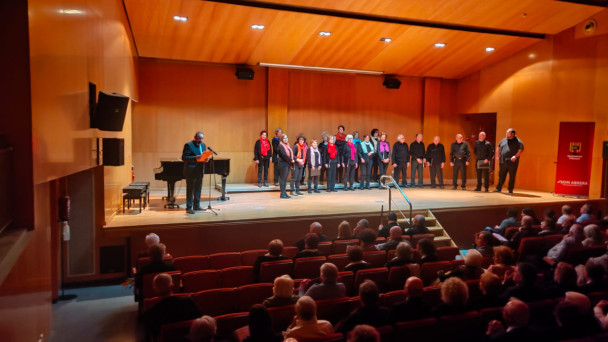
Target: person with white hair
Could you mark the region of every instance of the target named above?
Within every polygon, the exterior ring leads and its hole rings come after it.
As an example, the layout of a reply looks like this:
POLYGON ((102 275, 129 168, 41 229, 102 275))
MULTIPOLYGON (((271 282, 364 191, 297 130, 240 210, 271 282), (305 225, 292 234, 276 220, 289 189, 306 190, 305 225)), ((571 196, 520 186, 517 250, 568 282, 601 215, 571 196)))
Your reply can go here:
POLYGON ((403 134, 399 134, 397 137, 397 142, 393 145, 392 160, 392 165, 394 169, 394 178, 396 183, 403 187, 408 187, 407 180, 407 169, 410 165, 410 158, 409 147, 407 143, 405 142, 405 138, 403 134), (403 182, 399 183, 400 177, 403 182))
POLYGON ((295 306, 296 315, 288 329, 282 334, 286 338, 290 337, 298 339, 302 339, 322 337, 333 333, 333 327, 331 323, 325 320, 318 320, 316 314, 316 304, 312 297, 306 296, 302 296, 297 302, 295 306))
POLYGON ((341 164, 344 169, 344 187, 345 191, 354 191, 355 173, 358 166, 358 157, 357 148, 353 141, 353 136, 349 134, 346 137, 346 143, 343 148, 342 159, 341 164))
POLYGON ((515 298, 511 298, 509 302, 504 307, 502 314, 506 329, 498 320, 493 320, 488 323, 488 328, 486 334, 489 337, 487 341, 535 341, 542 337, 528 327, 530 312, 528 305, 526 303, 515 298))
POLYGON ((458 174, 460 171, 461 177, 461 186, 462 190, 466 190, 466 168, 469 164, 469 161, 471 156, 469 148, 468 143, 464 142, 462 134, 456 134, 456 141, 451 144, 450 153, 450 164, 453 168, 453 190, 457 190, 457 182, 458 174))
POLYGON ((189 335, 190 341, 195 342, 213 342, 217 331, 217 325, 216 321, 213 317, 206 315, 194 320, 190 328, 189 335))
POLYGON ((568 291, 560 302, 556 306, 554 310, 555 318, 559 328, 555 332, 556 336, 560 340, 572 340, 594 335, 600 332, 600 324, 593 314, 590 300, 586 295, 572 291, 568 291))
POLYGON ((343 283, 338 283, 338 268, 332 263, 324 263, 320 268, 320 272, 321 284, 313 284, 309 286, 311 284, 310 280, 306 279, 301 282, 299 291, 301 296, 305 295, 311 297, 315 300, 338 298, 346 296, 346 290, 343 283))
POLYGON ((294 280, 288 275, 286 274, 279 277, 276 277, 274 281, 273 292, 273 296, 270 297, 264 300, 263 305, 268 308, 269 307, 274 307, 278 306, 291 305, 296 303, 299 298, 298 295, 293 294, 294 290, 294 280))
POLYGON ((160 243, 160 239, 158 235, 154 233, 150 233, 145 236, 145 243, 146 247, 145 251, 142 251, 138 253, 137 258, 142 258, 149 257, 149 251, 151 247, 160 243))

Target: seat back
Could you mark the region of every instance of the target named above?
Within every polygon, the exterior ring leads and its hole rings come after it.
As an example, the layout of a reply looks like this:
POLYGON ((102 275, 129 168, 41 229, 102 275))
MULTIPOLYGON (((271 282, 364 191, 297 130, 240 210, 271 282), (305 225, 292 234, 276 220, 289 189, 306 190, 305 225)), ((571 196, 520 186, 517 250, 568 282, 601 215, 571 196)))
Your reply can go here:
POLYGON ((192 324, 193 320, 186 321, 178 322, 166 324, 161 325, 160 330, 159 338, 159 342, 167 342, 180 341, 187 340, 189 333, 190 328, 192 324))
POLYGON ((257 258, 267 253, 268 251, 264 249, 258 249, 254 250, 249 250, 243 251, 240 253, 241 261, 241 265, 244 266, 253 266, 257 258))
POLYGON ((408 341, 434 341, 438 340, 435 337, 437 332, 435 328, 437 322, 437 318, 427 318, 413 321, 399 322, 394 325, 395 336, 406 336, 408 341))
POLYGON ((513 226, 511 227, 507 227, 504 232, 504 237, 508 240, 510 240, 513 236, 519 229, 521 227, 513 226))
POLYGON ((292 274, 293 264, 293 260, 277 260, 279 261, 262 262, 260 268, 260 272, 259 281, 263 283, 274 283, 275 278, 285 274, 292 274))
POLYGON ((448 246, 444 247, 438 247, 436 253, 439 258, 440 261, 451 261, 455 259, 455 257, 460 255, 460 252, 458 247, 454 246, 448 246))
POLYGON ((544 247, 547 251, 557 244, 562 240, 564 236, 562 235, 557 234, 555 235, 548 235, 543 237, 543 239, 545 242, 545 247, 544 247))
POLYGON ((375 268, 382 267, 386 264, 386 251, 369 251, 363 253, 363 260, 370 264, 371 266, 375 268))
POLYGON ((432 307, 436 306, 442 302, 441 297, 441 286, 428 286, 423 289, 423 300, 427 303, 432 307))
POLYGON ((521 239, 517 252, 517 262, 521 262, 525 261, 530 262, 534 262, 540 259, 539 257, 540 255, 544 256, 546 253, 545 249, 546 243, 543 237, 528 237, 521 239))
POLYGON ((502 312, 504 307, 494 307, 492 308, 487 308, 480 310, 480 316, 482 327, 487 327, 487 325, 490 321, 495 320, 501 321, 503 319, 502 312))
POLYGON ((206 315, 215 316, 237 312, 238 312, 238 303, 235 288, 217 288, 219 289, 214 289, 202 291, 193 294, 193 298, 197 305, 202 315, 206 315))
POLYGON ((219 271, 215 270, 201 270, 187 273, 182 275, 183 292, 189 293, 193 293, 205 290, 212 289, 220 287, 220 280, 219 271))
POLYGON ((375 268, 360 270, 356 273, 352 291, 353 295, 356 295, 358 292, 359 285, 367 279, 372 280, 377 285, 380 292, 385 292, 387 287, 388 275, 388 269, 384 267, 375 268))
POLYGON ((551 299, 543 300, 532 302, 527 303, 529 308, 530 316, 530 320, 529 324, 533 326, 543 326, 541 327, 550 326, 556 323, 553 314, 553 310, 557 302, 551 299))
POLYGON ((180 280, 182 275, 180 271, 171 271, 169 272, 164 272, 144 274, 142 280, 141 296, 142 300, 148 298, 152 298, 156 296, 156 294, 153 288, 153 280, 155 276, 161 273, 165 273, 169 274, 172 278, 174 286, 177 290, 175 291, 178 292, 180 285, 180 280))
POLYGON ((223 336, 231 339, 234 333, 237 329, 248 325, 249 321, 249 312, 237 312, 239 313, 234 313, 222 315, 215 317, 217 326, 217 335, 223 336))
POLYGON ((283 248, 283 252, 282 255, 290 259, 293 259, 296 255, 298 251, 298 247, 292 246, 288 246, 283 248))
POLYGON ((319 337, 309 338, 298 338, 298 342, 337 342, 344 341, 344 335, 341 333, 332 333, 327 335, 319 337))
MULTIPOLYGON (((142 313, 145 313, 146 311, 154 306, 165 297, 160 297, 156 297, 148 298, 144 299, 142 310, 142 313)), ((178 293, 170 295, 173 297, 187 297, 192 295, 189 293, 178 293)))
POLYGON ((210 269, 209 261, 209 257, 206 255, 194 255, 192 256, 177 257, 173 259, 174 266, 183 273, 186 273, 194 271, 210 269))
POLYGON ((285 306, 274 307, 268 308, 268 312, 271 318, 272 323, 274 331, 277 332, 285 331, 289 326, 292 322, 293 318, 295 314, 295 305, 289 305, 285 306))
POLYGON ((241 257, 239 252, 227 252, 225 253, 218 253, 209 255, 209 263, 212 269, 216 269, 217 270, 230 267, 241 266, 241 257))
POLYGON ((299 279, 313 279, 319 277, 321 265, 326 262, 326 256, 319 256, 317 257, 313 257, 299 258, 295 259, 294 267, 293 272, 294 278, 299 279))
POLYGON ((360 306, 360 302, 357 298, 346 297, 342 298, 322 300, 316 301, 317 309, 317 318, 327 320, 331 322, 334 326, 340 321, 349 315, 351 311, 352 311, 360 306))
POLYGON ((494 263, 494 258, 490 256, 486 256, 482 258, 482 266, 485 270, 486 269, 489 267, 494 263))
POLYGON ((434 234, 420 234, 416 235, 413 235, 411 239, 411 244, 413 248, 416 248, 417 246, 418 241, 419 241, 426 238, 429 239, 433 241, 435 236, 434 234))
POLYGON ((352 291, 354 280, 354 273, 350 271, 340 271, 338 274, 337 282, 342 283, 344 284, 345 288, 345 292, 348 296, 352 291))
POLYGON ((220 286, 228 288, 229 287, 237 287, 254 283, 253 266, 238 266, 226 268, 219 270, 220 274, 220 286))
POLYGON ((348 240, 339 240, 333 241, 333 254, 342 254, 346 253, 347 246, 354 245, 358 245, 360 240, 356 239, 350 239, 348 240))
POLYGON ((236 288, 236 292, 238 304, 238 311, 249 311, 252 305, 257 304, 261 304, 267 298, 271 297, 273 294, 273 283, 259 283, 257 284, 252 284, 243 286, 236 288))
POLYGON ((476 311, 471 311, 462 314, 445 316, 439 318, 437 329, 443 338, 439 339, 446 340, 454 340, 455 336, 457 341, 478 341, 480 336, 481 328, 481 321, 480 314, 476 311))
POLYGON ((405 282, 410 275, 410 268, 406 265, 402 266, 392 267, 389 269, 388 278, 387 291, 394 291, 403 289, 405 282))
POLYGON ((379 304, 383 306, 390 307, 394 304, 396 303, 405 301, 406 298, 405 293, 403 290, 396 290, 394 291, 389 292, 382 294, 381 293, 379 304))
POLYGON ((452 267, 452 263, 448 261, 441 261, 435 262, 423 263, 421 267, 421 274, 420 276, 425 286, 432 284, 437 278, 437 272, 441 270, 445 271, 449 271, 452 267))
POLYGON ((319 242, 318 246, 317 248, 321 255, 326 256, 332 254, 333 245, 331 241, 325 241, 323 242, 319 242))
POLYGON ((338 269, 340 271, 344 270, 344 267, 349 264, 348 255, 346 254, 332 254, 327 257, 327 262, 333 263, 338 269))

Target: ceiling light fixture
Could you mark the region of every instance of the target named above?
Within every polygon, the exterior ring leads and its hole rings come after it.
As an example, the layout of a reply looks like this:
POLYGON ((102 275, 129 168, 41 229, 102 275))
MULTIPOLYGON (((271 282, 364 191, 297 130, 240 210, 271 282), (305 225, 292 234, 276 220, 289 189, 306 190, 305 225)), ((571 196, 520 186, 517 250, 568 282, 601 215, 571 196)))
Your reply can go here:
POLYGON ((387 43, 390 43, 392 40, 392 38, 389 38, 384 37, 380 38, 380 41, 387 43))
POLYGON ((318 34, 318 35, 323 36, 330 36, 331 34, 331 32, 327 31, 320 31, 318 34))
POLYGON ((257 64, 265 67, 286 68, 291 69, 308 70, 329 72, 350 73, 357 74, 380 75, 384 73, 383 71, 364 70, 356 69, 349 69, 335 68, 325 67, 309 66, 299 65, 285 64, 267 63, 261 62, 257 64))
POLYGON ((188 21, 188 17, 186 17, 175 15, 173 18, 175 21, 186 22, 188 21))
POLYGON ((434 46, 436 48, 443 48, 447 45, 444 43, 435 43, 434 46))
POLYGON ((75 15, 84 14, 84 11, 75 9, 61 9, 57 11, 61 14, 75 15))
POLYGON ((250 28, 257 30, 262 30, 266 27, 263 25, 254 24, 250 26, 252 27, 250 28))
POLYGON ((495 48, 493 47, 487 47, 486 46, 485 51, 489 53, 490 52, 496 51, 495 50, 495 48))

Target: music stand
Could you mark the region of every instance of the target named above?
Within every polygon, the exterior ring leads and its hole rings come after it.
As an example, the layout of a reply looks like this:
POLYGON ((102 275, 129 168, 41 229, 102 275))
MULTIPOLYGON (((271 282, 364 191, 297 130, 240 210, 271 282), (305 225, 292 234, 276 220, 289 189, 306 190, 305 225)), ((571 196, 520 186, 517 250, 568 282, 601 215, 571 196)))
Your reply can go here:
POLYGON ((205 211, 209 211, 213 213, 217 216, 219 214, 214 210, 221 210, 219 209, 213 209, 211 206, 211 179, 212 175, 215 175, 213 154, 209 151, 207 151, 211 153, 208 162, 210 166, 209 179, 209 186, 208 203, 208 207, 202 210, 205 211))

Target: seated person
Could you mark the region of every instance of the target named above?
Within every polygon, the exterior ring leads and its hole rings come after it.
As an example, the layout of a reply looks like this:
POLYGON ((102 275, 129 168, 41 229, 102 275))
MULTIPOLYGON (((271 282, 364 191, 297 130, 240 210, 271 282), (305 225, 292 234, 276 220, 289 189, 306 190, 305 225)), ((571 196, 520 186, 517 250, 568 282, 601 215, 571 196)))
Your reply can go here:
POLYGON ((205 315, 193 321, 189 331, 189 341, 194 342, 213 342, 217 331, 217 324, 215 319, 210 316, 205 315))
POLYGON ((587 294, 595 292, 602 292, 608 290, 608 282, 605 278, 605 274, 603 266, 595 262, 588 260, 585 266, 585 277, 588 281, 583 285, 581 286, 578 292, 582 293, 587 294))
POLYGON ((357 223, 356 227, 353 230, 353 239, 360 239, 360 235, 363 230, 368 229, 370 228, 369 221, 366 219, 360 219, 357 223))
POLYGON ((379 250, 387 250, 385 251, 396 249, 396 246, 400 243, 404 241, 405 241, 402 237, 402 231, 401 227, 400 227, 395 226, 390 229, 390 234, 389 238, 387 242, 376 245, 376 249, 379 250))
POLYGON ((513 227, 521 225, 519 224, 521 223, 517 220, 518 210, 515 208, 509 208, 507 211, 507 218, 503 219, 500 225, 496 225, 494 228, 486 227, 485 229, 501 235, 504 235, 505 232, 508 227, 513 227))
POLYGON ((603 242, 603 238, 602 234, 598 225, 594 224, 589 224, 584 227, 584 230, 585 238, 582 242, 583 247, 590 247, 598 245, 601 245, 603 242))
POLYGON ((297 302, 295 306, 295 312, 296 314, 291 324, 283 334, 283 338, 308 339, 322 337, 333 333, 333 327, 330 322, 323 320, 317 320, 316 313, 316 304, 313 298, 306 296, 302 296, 297 302))
POLYGON ((457 277, 463 280, 474 280, 479 279, 484 271, 482 268, 482 262, 483 260, 480 252, 474 249, 470 249, 465 256, 465 261, 464 265, 460 265, 455 268, 451 271, 447 272, 441 271, 438 272, 439 279, 443 281, 448 278, 453 277, 457 277))
POLYGON ((405 235, 410 235, 410 237, 414 235, 427 234, 431 233, 427 227, 426 228, 425 222, 425 218, 424 216, 419 214, 415 216, 412 223, 412 227, 408 229, 405 233, 405 235))
MULTIPOLYGON (((309 228, 309 233, 314 233, 318 235, 319 239, 319 241, 330 241, 328 237, 325 235, 323 235, 323 229, 322 225, 318 222, 312 222, 309 228)), ((304 249, 305 247, 305 240, 306 236, 305 236, 299 240, 295 243, 295 247, 296 245, 300 251, 304 249)))
POLYGON ((433 308, 432 313, 435 317, 465 313, 469 310, 467 303, 469 298, 468 287, 464 281, 456 277, 451 277, 441 284, 441 295, 442 303, 433 308))
POLYGON ((602 330, 608 330, 608 300, 604 299, 601 299, 593 309, 595 317, 596 317, 599 323, 602 330))
POLYGON ((145 274, 165 272, 175 271, 176 269, 173 263, 169 260, 164 259, 166 252, 166 246, 162 243, 157 243, 159 244, 152 245, 149 251, 149 253, 151 260, 149 264, 142 266, 136 275, 135 279, 137 292, 141 296, 141 290, 143 283, 143 277, 145 274))
POLYGON ((594 218, 592 215, 592 210, 593 212, 592 206, 589 204, 584 204, 580 209, 580 214, 581 214, 576 220, 577 223, 581 223, 587 221, 593 220, 594 218))
POLYGON ((568 250, 575 249, 582 247, 582 242, 585 238, 583 225, 579 224, 575 224, 571 226, 571 227, 569 232, 567 236, 563 238, 560 242, 551 248, 547 253, 547 255, 544 259, 550 266, 560 261, 564 260, 568 250))
POLYGON ((380 292, 375 283, 371 280, 367 279, 359 286, 359 294, 361 305, 361 307, 355 310, 347 317, 343 321, 336 329, 336 331, 345 334, 353 329, 356 325, 364 324, 376 327, 384 326, 390 324, 391 320, 389 311, 387 308, 378 306, 378 301, 380 292))
POLYGON ((338 235, 334 241, 339 240, 346 240, 353 239, 352 234, 352 232, 350 224, 348 221, 344 220, 339 224, 338 229, 338 235))
POLYGON ((369 325, 361 324, 363 325, 358 325, 352 330, 348 333, 346 342, 381 342, 380 335, 378 331, 373 327, 369 325))
POLYGON ((383 237, 388 238, 390 234, 390 231, 392 227, 397 227, 401 228, 403 234, 405 232, 402 227, 398 224, 397 220, 397 216, 394 212, 390 212, 387 216, 387 225, 385 226, 381 224, 379 227, 378 236, 379 237, 383 237))
POLYGON ((477 297, 471 298, 471 308, 477 310, 488 308, 501 307, 507 301, 500 297, 502 290, 502 286, 501 279, 495 274, 490 272, 486 272, 481 275, 479 286, 481 293, 481 295, 477 297))
POLYGON ((160 239, 158 235, 154 233, 150 233, 146 235, 145 240, 146 249, 145 250, 138 253, 137 258, 142 258, 149 257, 149 253, 148 252, 151 246, 155 245, 159 243, 160 243, 160 239))
POLYGON ((427 238, 425 238, 418 241, 417 248, 421 254, 420 264, 431 262, 435 262, 440 261, 436 253, 436 248, 433 241, 427 238))
POLYGON ((507 246, 498 246, 494 248, 494 264, 489 267, 487 271, 495 274, 503 281, 505 277, 505 274, 509 274, 514 272, 514 268, 513 266, 515 262, 514 251, 507 246))
POLYGON ((316 233, 308 233, 305 238, 305 248, 297 252, 295 258, 313 257, 317 256, 321 256, 321 253, 318 251, 319 237, 316 233))
POLYGON ((556 220, 553 218, 548 218, 541 222, 541 230, 538 234, 538 236, 557 235, 561 234, 561 229, 558 228, 556 224, 556 220))
POLYGON ((278 342, 283 341, 282 335, 279 333, 275 333, 273 329, 271 318, 265 306, 258 304, 254 304, 249 311, 249 325, 237 330, 239 331, 244 330, 244 335, 248 335, 241 341, 246 342, 278 342))
POLYGON ((254 278, 256 282, 259 280, 259 275, 260 271, 261 263, 265 262, 282 260, 289 259, 282 255, 283 247, 283 242, 279 239, 274 239, 269 242, 268 247, 268 252, 264 255, 258 256, 253 266, 254 278))
POLYGON ((559 302, 555 308, 554 313, 559 328, 556 332, 556 336, 560 340, 572 340, 595 335, 600 332, 600 325, 593 315, 589 298, 585 295, 580 293, 571 291, 566 293, 564 299, 559 302))
POLYGON ((494 237, 492 232, 484 230, 475 234, 475 242, 476 250, 480 252, 483 257, 493 257, 493 248, 501 243, 494 237))
POLYGON ((399 243, 396 248, 396 256, 385 264, 385 267, 389 268, 397 266, 403 266, 409 264, 416 263, 413 256, 413 251, 409 242, 405 241, 399 243))
POLYGON ((160 332, 161 325, 176 322, 196 319, 202 315, 196 304, 190 296, 172 296, 174 286, 171 275, 162 273, 155 276, 153 280, 153 287, 156 293, 159 297, 163 297, 158 303, 143 313, 143 319, 146 329, 147 334, 152 337, 157 336, 160 332))
POLYGON ((538 236, 538 231, 533 227, 534 223, 534 217, 526 215, 522 217, 521 226, 517 232, 512 236, 510 241, 507 244, 514 250, 518 250, 522 238, 538 236))
POLYGON ((404 284, 405 301, 396 303, 392 306, 390 312, 393 322, 410 321, 431 317, 431 312, 430 305, 424 301, 423 297, 424 287, 422 280, 417 277, 409 277, 404 284))
POLYGON ((273 290, 273 296, 270 297, 264 300, 263 304, 266 308, 279 306, 290 305, 295 304, 300 296, 294 294, 294 282, 292 278, 288 275, 283 275, 274 279, 274 283, 273 290))
MULTIPOLYGON (((364 251, 377 251, 375 243, 376 239, 376 234, 374 230, 367 228, 363 230, 362 230, 358 237, 359 241, 359 245, 363 250, 364 251)), ((354 246, 347 246, 347 254, 349 250, 349 249, 353 247, 354 246)))
MULTIPOLYGON (((525 302, 532 302, 544 299, 546 298, 546 293, 544 289, 536 285, 537 271, 536 267, 533 264, 525 262, 520 262, 515 268, 515 272, 513 272, 512 277, 515 284, 507 289, 501 297, 506 300, 512 297, 515 297, 525 302)), ((510 278, 507 273, 504 278, 510 278)))
POLYGON ((560 298, 564 296, 566 292, 571 291, 580 291, 577 285, 577 274, 573 266, 564 262, 560 262, 556 265, 553 277, 553 281, 547 287, 547 298, 560 298))
POLYGON ((576 216, 572 213, 572 209, 570 205, 564 204, 561 208, 562 214, 557 220, 557 224, 561 225, 562 224, 567 220, 576 220, 576 216))
POLYGON ((353 246, 347 251, 349 262, 345 267, 343 271, 350 271, 356 274, 356 272, 360 270, 372 268, 372 266, 368 263, 363 260, 363 251, 361 247, 357 246, 353 246))
POLYGON ((540 225, 540 221, 541 222, 537 217, 534 210, 530 207, 526 207, 522 209, 521 213, 522 219, 524 216, 528 216, 532 217, 533 221, 533 225, 537 225, 536 226, 540 225))
POLYGON ((502 314, 506 329, 500 321, 494 320, 489 322, 486 334, 488 338, 485 340, 490 341, 530 341, 543 340, 539 334, 533 331, 528 327, 530 312, 528 305, 516 298, 511 298, 504 308, 502 314))
POLYGON ((337 283, 338 273, 337 267, 331 263, 324 263, 320 268, 320 273, 321 283, 314 283, 309 280, 303 280, 300 285, 300 296, 308 296, 315 300, 338 298, 343 298, 346 294, 345 286, 341 283, 337 283))

